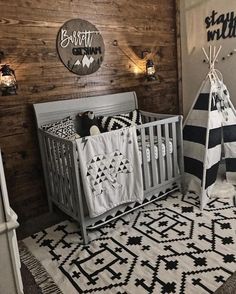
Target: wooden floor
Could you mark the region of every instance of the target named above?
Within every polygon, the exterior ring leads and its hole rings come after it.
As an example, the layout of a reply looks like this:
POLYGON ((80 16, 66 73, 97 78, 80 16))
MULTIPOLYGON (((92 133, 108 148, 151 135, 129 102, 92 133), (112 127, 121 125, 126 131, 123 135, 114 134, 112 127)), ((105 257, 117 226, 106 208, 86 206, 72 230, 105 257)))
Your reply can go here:
POLYGON ((236 294, 236 272, 220 287, 214 294, 236 294))
POLYGON ((65 216, 61 211, 55 210, 55 212, 51 213, 50 212, 46 213, 39 217, 33 218, 26 222, 21 224, 20 225, 17 229, 17 240, 21 240, 29 236, 49 227, 58 223, 68 218, 69 217, 65 216))
MULTIPOLYGON (((20 225, 17 230, 17 240, 21 240, 27 237, 51 226, 57 223, 66 219, 65 215, 59 211, 55 209, 55 212, 51 213, 49 212, 39 217, 34 218, 21 224, 20 225)), ((22 262, 21 269, 21 273, 24 290, 24 294, 42 294, 42 292, 38 286, 37 285, 32 275, 25 265, 22 262)))

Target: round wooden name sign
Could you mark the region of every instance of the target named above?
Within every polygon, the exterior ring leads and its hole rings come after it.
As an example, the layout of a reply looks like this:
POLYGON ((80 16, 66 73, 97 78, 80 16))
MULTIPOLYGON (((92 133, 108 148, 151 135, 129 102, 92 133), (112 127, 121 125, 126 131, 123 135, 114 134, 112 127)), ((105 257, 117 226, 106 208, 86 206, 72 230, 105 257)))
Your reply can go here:
POLYGON ((91 74, 95 72, 99 69, 104 58, 105 47, 102 36, 98 30, 94 25, 87 21, 80 19, 72 19, 63 24, 58 33, 57 38, 57 50, 60 58, 64 65, 72 72, 79 75, 87 75, 91 74))

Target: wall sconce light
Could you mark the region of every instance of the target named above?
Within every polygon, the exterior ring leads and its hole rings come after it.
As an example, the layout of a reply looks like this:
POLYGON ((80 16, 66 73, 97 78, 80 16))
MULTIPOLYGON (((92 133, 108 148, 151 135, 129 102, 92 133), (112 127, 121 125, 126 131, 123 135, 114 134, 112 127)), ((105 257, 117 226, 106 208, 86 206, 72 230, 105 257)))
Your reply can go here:
POLYGON ((152 81, 157 80, 156 76, 155 75, 155 66, 153 60, 149 59, 146 62, 146 73, 147 79, 148 81, 152 81))
POLYGON ((17 84, 15 75, 14 70, 11 69, 9 65, 5 64, 6 65, 2 65, 0 69, 0 89, 2 93, 2 96, 12 95, 17 94, 16 92, 17 88, 17 84))
POLYGON ((142 51, 142 58, 146 60, 146 79, 149 81, 153 81, 157 80, 157 79, 156 73, 155 66, 153 59, 153 54, 150 49, 144 49, 146 50, 142 51))

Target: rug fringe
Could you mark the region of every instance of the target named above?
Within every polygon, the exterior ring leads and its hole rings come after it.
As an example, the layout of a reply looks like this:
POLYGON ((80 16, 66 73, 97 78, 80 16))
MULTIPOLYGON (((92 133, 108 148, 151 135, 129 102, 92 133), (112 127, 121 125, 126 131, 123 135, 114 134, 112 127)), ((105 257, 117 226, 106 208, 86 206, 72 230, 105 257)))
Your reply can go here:
POLYGON ((63 294, 51 277, 47 272, 43 266, 41 264, 31 253, 26 246, 22 241, 19 241, 18 246, 19 244, 19 248, 20 258, 21 260, 26 266, 30 271, 34 278, 36 283, 40 288, 41 289, 43 294, 63 294))

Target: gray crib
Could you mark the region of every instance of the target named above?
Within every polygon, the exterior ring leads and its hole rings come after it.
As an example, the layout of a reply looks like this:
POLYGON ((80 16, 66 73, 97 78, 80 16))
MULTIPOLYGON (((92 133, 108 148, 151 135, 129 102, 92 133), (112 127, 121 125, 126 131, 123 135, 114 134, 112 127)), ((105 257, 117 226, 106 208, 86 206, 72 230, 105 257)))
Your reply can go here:
POLYGON ((142 124, 136 127, 140 134, 139 137, 140 150, 142 161, 142 169, 145 199, 143 203, 133 203, 119 206, 104 214, 98 217, 92 218, 88 216, 85 198, 80 174, 76 143, 75 141, 60 138, 46 132, 41 129, 42 125, 61 119, 69 115, 74 117, 79 113, 87 111, 94 111, 96 115, 111 115, 129 112, 138 108, 137 99, 135 92, 125 92, 116 94, 43 103, 34 104, 34 108, 38 127, 38 136, 46 186, 49 206, 51 211, 54 204, 55 205, 79 223, 84 244, 87 244, 88 238, 87 230, 96 228, 123 215, 158 199, 169 193, 178 189, 182 189, 183 177, 183 159, 182 136, 182 116, 157 114, 141 111, 142 119, 142 124), (63 156, 61 156, 61 150, 63 150, 63 156))

